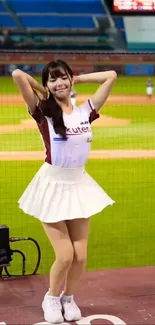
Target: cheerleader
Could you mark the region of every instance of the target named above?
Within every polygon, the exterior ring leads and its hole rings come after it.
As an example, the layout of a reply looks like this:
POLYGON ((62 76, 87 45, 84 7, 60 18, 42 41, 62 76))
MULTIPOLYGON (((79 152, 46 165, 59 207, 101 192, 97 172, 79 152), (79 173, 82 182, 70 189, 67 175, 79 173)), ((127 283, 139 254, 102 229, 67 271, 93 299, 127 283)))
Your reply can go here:
POLYGON ((114 71, 100 72, 74 76, 72 71, 66 62, 59 60, 49 63, 45 66, 42 72, 42 86, 29 75, 18 69, 12 72, 13 79, 20 91, 28 107, 29 112, 36 122, 44 143, 45 151, 45 161, 24 192, 19 200, 19 207, 27 214, 36 218, 41 222, 46 233, 53 247, 55 254, 55 261, 51 267, 49 281, 49 289, 46 293, 43 300, 42 305, 45 321, 53 323, 61 323, 65 320, 70 322, 81 319, 81 312, 74 299, 74 294, 78 283, 85 269, 87 257, 87 247, 90 217, 98 213, 109 205, 113 205, 114 202, 86 171, 85 168, 91 146, 92 136, 91 123, 99 117, 99 111, 108 97, 110 93, 117 76, 114 71), (71 92, 73 85, 79 83, 99 83, 99 88, 88 100, 78 107, 71 104, 71 92))

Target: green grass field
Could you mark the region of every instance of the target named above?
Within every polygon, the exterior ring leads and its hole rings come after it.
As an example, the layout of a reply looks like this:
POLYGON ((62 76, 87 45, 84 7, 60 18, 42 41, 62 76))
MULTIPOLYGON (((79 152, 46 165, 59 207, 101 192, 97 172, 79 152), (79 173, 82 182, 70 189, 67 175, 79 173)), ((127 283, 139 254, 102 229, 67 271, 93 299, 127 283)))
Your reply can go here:
MULTIPOLYGON (((155 253, 154 244, 155 222, 153 201, 154 203, 155 177, 155 159, 146 160, 138 159, 137 160, 127 159, 123 160, 89 160, 86 167, 88 171, 101 185, 105 190, 117 203, 112 207, 109 207, 96 216, 92 217, 89 241, 88 258, 88 269, 96 269, 129 266, 150 265, 154 265, 154 257, 155 253)), ((53 251, 45 235, 39 222, 33 218, 26 215, 18 208, 17 201, 27 185, 42 163, 41 161, 37 162, 29 161, 0 161, 0 208, 1 224, 7 224, 10 228, 11 236, 31 236, 37 239, 41 247, 42 253, 42 260, 39 273, 47 273, 54 258, 53 251)), ((94 139, 92 145, 92 149, 155 149, 155 110, 153 105, 125 105, 106 105, 102 108, 101 114, 118 118, 130 119, 130 123, 128 126, 116 127, 93 127, 94 139)), ((26 130, 26 131, 1 134, 0 147, 0 151, 39 150, 43 149, 40 136, 37 130, 26 130)), ((117 82, 113 90, 113 94, 145 94, 145 86, 146 78, 133 77, 128 78, 119 77, 117 82)), ((21 106, 7 107, 0 106, 0 125, 14 124, 18 124, 24 119, 31 118, 28 113, 25 107, 21 106)), ((0 78, 1 87, 0 94, 11 94, 18 93, 10 78, 0 78)), ((30 244, 16 244, 11 247, 20 247, 27 253, 28 259, 28 271, 31 271, 35 257, 35 252, 30 244)), ((97 85, 79 85, 76 90, 81 93, 93 93, 97 85)), ((16 260, 20 266, 20 263, 17 257, 12 264, 12 271, 16 268, 16 260)))
MULTIPOLYGON (((109 127, 93 127, 94 140, 92 144, 92 149, 155 149, 155 130, 154 126, 155 122, 155 110, 153 105, 149 104, 145 105, 141 104, 137 105, 111 105, 107 104, 101 109, 101 114, 118 118, 124 118, 129 120, 130 122, 129 126, 109 127)), ((12 150, 12 151, 21 149, 22 150, 42 150, 42 143, 37 130, 20 131, 20 135, 14 132, 3 134, 3 141, 0 141, 0 150, 5 151, 12 150)), ((145 86, 146 78, 142 77, 119 77, 114 87, 113 93, 118 94, 136 94, 145 94, 145 86)), ((19 124, 22 120, 31 118, 27 111, 25 106, 17 105, 5 107, 3 105, 0 109, 0 124, 4 125, 11 124, 19 124)), ((0 79, 2 86, 0 90, 0 94, 2 93, 8 94, 17 93, 17 90, 13 83, 11 78, 0 79)), ((93 84, 91 85, 77 85, 77 90, 80 94, 85 93, 93 93, 97 86, 93 84)))
MULTIPOLYGON (((142 76, 138 77, 127 77, 121 76, 117 78, 117 83, 114 85, 112 93, 115 94, 145 94, 145 86, 147 78, 142 76)), ((0 93, 5 93, 3 94, 9 93, 13 94, 17 93, 17 91, 16 87, 13 83, 11 77, 0 77, 0 82, 1 86, 0 89, 0 93)), ((92 93, 97 89, 97 85, 91 84, 87 85, 80 85, 76 85, 76 90, 82 94, 88 93, 92 93)), ((151 78, 155 84, 155 77, 151 78)), ((39 81, 40 81, 40 78, 35 78, 39 81)))
MULTIPOLYGON (((154 106, 136 106, 138 105, 130 106, 115 106, 106 105, 101 109, 101 114, 118 118, 126 118, 130 120, 130 124, 126 126, 108 127, 93 127, 93 135, 94 139, 92 143, 92 150, 113 149, 155 149, 155 111, 154 106)), ((7 133, 3 134, 2 141, 0 141, 0 151, 14 151, 19 150, 23 151, 28 150, 42 150, 42 142, 38 130, 22 130, 24 131, 7 133)), ((20 107, 2 107, 1 109, 0 125, 14 124, 19 124, 21 120, 27 119, 31 119, 25 107, 18 106, 20 107)))
MULTIPOLYGON (((87 170, 103 187, 116 202, 113 207, 109 207, 101 213, 91 218, 91 225, 89 241, 88 260, 88 269, 101 269, 107 267, 116 267, 129 266, 150 265, 154 265, 154 241, 155 223, 153 203, 154 199, 155 181, 153 176, 155 169, 155 160, 138 160, 113 160, 109 161, 105 160, 92 161, 90 160, 87 165, 87 170)), ((47 273, 54 256, 50 244, 46 238, 39 222, 33 218, 24 214, 18 207, 17 202, 22 192, 38 169, 42 162, 26 162, 16 161, 14 162, 0 162, 0 169, 1 173, 0 184, 0 208, 1 222, 7 224, 11 230, 11 235, 16 236, 31 236, 37 239, 41 247, 42 253, 42 261, 40 269, 40 273, 47 273)), ((11 246, 15 248, 20 247, 26 252, 28 259, 28 270, 31 271, 35 260, 35 252, 32 245, 24 243, 23 245, 15 243, 11 246)), ((14 262, 11 269, 16 267, 14 262)))

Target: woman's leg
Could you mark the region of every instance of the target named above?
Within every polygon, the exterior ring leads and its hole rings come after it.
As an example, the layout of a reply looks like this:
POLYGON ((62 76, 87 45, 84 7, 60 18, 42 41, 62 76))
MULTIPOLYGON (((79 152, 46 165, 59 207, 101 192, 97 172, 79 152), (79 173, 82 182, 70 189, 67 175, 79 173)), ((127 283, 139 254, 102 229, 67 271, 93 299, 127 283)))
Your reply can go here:
POLYGON ((89 223, 89 219, 77 219, 69 221, 66 222, 70 238, 72 242, 74 253, 73 261, 67 273, 66 278, 64 292, 65 295, 72 295, 75 291, 77 285, 85 269, 87 258, 87 245, 88 241, 89 223))
POLYGON ((72 264, 69 269, 66 276, 65 285, 63 295, 61 301, 63 308, 64 312, 64 316, 67 321, 76 321, 80 319, 81 319, 81 312, 80 310, 74 301, 73 294, 80 279, 85 269, 86 262, 87 256, 87 245, 88 239, 89 223, 89 219, 75 219, 77 220, 72 220, 66 222, 68 230, 72 243, 74 250, 74 256, 72 264))
POLYGON ((53 296, 59 296, 61 292, 61 286, 64 280, 68 270, 70 267, 72 263, 73 259, 73 248, 72 243, 70 239, 67 227, 65 222, 64 221, 62 222, 55 223, 49 224, 43 224, 44 229, 51 243, 55 253, 56 258, 55 261, 52 266, 50 272, 50 289, 49 294, 53 296))
POLYGON ((71 242, 66 224, 63 220, 62 222, 49 224, 44 223, 43 226, 46 233, 53 247, 55 254, 56 258, 51 268, 50 273, 50 287, 49 292, 47 292, 44 298, 42 305, 44 312, 44 317, 47 322, 52 323, 59 323, 63 322, 62 310, 62 306, 60 300, 61 287, 64 282, 67 272, 71 265, 73 260, 73 247, 71 242))

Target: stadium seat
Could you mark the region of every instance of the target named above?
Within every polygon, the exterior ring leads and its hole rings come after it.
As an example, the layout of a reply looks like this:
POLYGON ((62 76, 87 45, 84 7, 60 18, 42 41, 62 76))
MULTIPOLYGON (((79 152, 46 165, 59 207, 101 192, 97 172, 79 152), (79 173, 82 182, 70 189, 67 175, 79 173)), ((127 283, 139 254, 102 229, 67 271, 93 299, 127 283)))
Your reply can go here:
POLYGON ((121 33, 122 36, 126 43, 126 36, 124 24, 124 21, 122 17, 115 17, 114 20, 116 25, 116 29, 117 27, 118 29, 121 33))
POLYGON ((0 0, 0 13, 4 13, 3 12, 5 13, 6 11, 5 7, 3 5, 2 1, 0 0))
POLYGON ((12 17, 8 14, 6 16, 6 14, 4 15, 0 15, 0 26, 2 27, 6 27, 13 28, 18 26, 16 24, 12 17))
POLYGON ((25 16, 21 16, 20 19, 24 26, 24 27, 29 28, 45 28, 43 29, 50 28, 63 28, 61 29, 68 28, 95 28, 95 26, 92 17, 87 16, 85 17, 83 16, 79 18, 79 16, 62 16, 64 17, 58 16, 32 16, 27 15, 25 16))
POLYGON ((14 11, 14 12, 19 13, 31 13, 29 12, 36 13, 64 13, 70 14, 74 13, 74 14, 78 13, 85 14, 83 13, 92 14, 105 14, 105 13, 101 0, 55 0, 23 0, 21 1, 17 0, 8 0, 8 3, 14 11))

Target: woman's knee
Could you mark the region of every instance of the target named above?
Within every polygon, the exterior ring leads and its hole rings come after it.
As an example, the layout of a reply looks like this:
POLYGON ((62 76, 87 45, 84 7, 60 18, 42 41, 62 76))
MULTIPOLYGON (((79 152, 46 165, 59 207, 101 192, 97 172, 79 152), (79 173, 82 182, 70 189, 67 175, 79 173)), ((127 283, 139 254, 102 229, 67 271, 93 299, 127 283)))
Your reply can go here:
POLYGON ((74 249, 74 262, 77 262, 79 264, 85 265, 87 260, 87 247, 86 249, 85 245, 78 245, 76 246, 75 244, 74 249))
POLYGON ((65 250, 63 247, 63 249, 60 253, 56 255, 56 262, 59 263, 60 266, 64 269, 68 269, 71 265, 73 261, 74 256, 74 252, 73 247, 71 244, 70 246, 65 248, 65 250))

